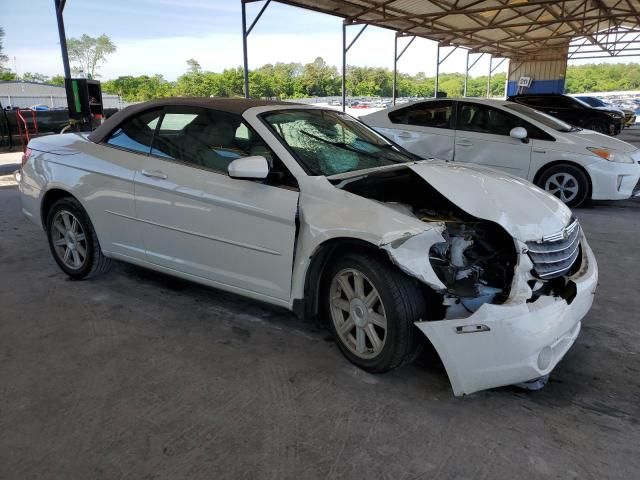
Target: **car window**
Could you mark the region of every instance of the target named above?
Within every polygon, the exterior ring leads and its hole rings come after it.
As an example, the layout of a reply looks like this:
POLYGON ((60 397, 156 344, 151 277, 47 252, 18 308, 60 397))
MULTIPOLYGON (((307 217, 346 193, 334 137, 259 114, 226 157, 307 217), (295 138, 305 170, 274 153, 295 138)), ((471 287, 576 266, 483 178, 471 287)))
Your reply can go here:
MULTIPOLYGON (((465 103, 460 102, 457 125, 459 130, 490 134, 496 135, 509 136, 511 130, 516 127, 522 127, 526 129, 529 138, 545 140, 555 140, 539 128, 519 117, 495 108, 490 107, 485 105, 465 103)), ((533 110, 523 106, 522 108, 533 110)))
POLYGON ((149 153, 155 129, 162 112, 161 110, 152 110, 138 115, 127 120, 107 138, 106 143, 113 146, 144 154, 149 153))
POLYGON ((272 165, 273 159, 271 151, 256 134, 251 134, 239 115, 198 107, 168 107, 163 116, 153 144, 152 154, 158 156, 226 173, 228 165, 235 159, 253 155, 263 155, 272 165))
POLYGON ((592 107, 605 107, 607 106, 605 102, 600 99, 595 97, 584 96, 580 96, 575 98, 583 102, 592 107))
POLYGON ((575 98, 571 97, 561 96, 556 97, 557 101, 554 102, 554 106, 565 108, 578 108, 588 106, 587 104, 575 98))
POLYGON ((517 117, 497 109, 492 108, 485 105, 477 104, 460 103, 458 119, 458 129, 460 130, 508 136, 511 129, 515 127, 524 126, 524 121, 517 117))
POLYGON ((389 118, 392 123, 437 128, 451 128, 451 120, 453 109, 451 101, 444 102, 431 102, 418 104, 398 110, 389 113, 389 118))

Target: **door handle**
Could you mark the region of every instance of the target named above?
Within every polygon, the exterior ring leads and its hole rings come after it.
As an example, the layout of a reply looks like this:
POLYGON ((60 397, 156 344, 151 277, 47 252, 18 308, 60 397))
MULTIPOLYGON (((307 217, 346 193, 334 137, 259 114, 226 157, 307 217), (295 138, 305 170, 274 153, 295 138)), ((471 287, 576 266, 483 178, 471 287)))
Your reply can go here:
POLYGON ((167 175, 162 172, 158 170, 152 171, 142 170, 141 173, 144 176, 157 179, 168 179, 167 175))
POLYGON ((410 138, 411 136, 412 135, 408 132, 401 132, 396 135, 400 138, 410 138))
POLYGON ((539 153, 544 154, 547 152, 545 150, 541 149, 533 149, 534 154, 535 153, 539 153))
POLYGON ((464 140, 459 140, 461 141, 457 141, 456 144, 458 146, 462 146, 466 147, 474 145, 473 144, 472 142, 464 140))

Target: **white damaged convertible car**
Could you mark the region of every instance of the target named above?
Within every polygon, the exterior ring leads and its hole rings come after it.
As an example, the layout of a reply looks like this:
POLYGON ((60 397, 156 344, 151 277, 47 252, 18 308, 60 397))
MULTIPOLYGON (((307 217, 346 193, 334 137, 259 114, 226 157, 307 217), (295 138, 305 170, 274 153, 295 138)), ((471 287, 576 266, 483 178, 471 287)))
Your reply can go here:
POLYGON ((301 315, 326 318, 341 351, 351 362, 370 372, 384 372, 412 361, 427 337, 441 357, 456 396, 507 384, 532 381, 548 374, 573 344, 593 300, 597 279, 597 264, 578 223, 564 204, 526 181, 488 169, 417 158, 344 113, 300 105, 247 100, 193 99, 158 100, 129 107, 109 119, 91 135, 65 134, 31 140, 18 176, 24 214, 45 229, 55 262, 72 278, 83 278, 104 271, 114 258, 288 308, 301 315))

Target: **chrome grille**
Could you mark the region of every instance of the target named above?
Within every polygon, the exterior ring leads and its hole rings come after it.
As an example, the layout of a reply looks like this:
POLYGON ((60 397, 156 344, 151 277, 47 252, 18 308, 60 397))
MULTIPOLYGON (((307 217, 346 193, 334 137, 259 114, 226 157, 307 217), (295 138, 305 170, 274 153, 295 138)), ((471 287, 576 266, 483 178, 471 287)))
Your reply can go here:
POLYGON ((534 273, 538 278, 545 279, 552 279, 566 274, 571 268, 578 257, 580 252, 580 227, 576 219, 571 224, 561 231, 555 234, 543 237, 542 242, 527 242, 528 253, 534 265, 534 273))

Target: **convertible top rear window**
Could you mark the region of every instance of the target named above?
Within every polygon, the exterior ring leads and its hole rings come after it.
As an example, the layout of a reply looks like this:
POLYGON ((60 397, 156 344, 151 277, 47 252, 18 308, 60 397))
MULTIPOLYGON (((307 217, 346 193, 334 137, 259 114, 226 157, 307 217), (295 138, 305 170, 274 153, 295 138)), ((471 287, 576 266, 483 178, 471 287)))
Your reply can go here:
POLYGON ((412 161, 416 158, 390 142, 352 117, 339 112, 317 109, 287 109, 264 114, 262 118, 289 149, 300 164, 312 175, 321 175, 328 176, 336 174, 412 161))

